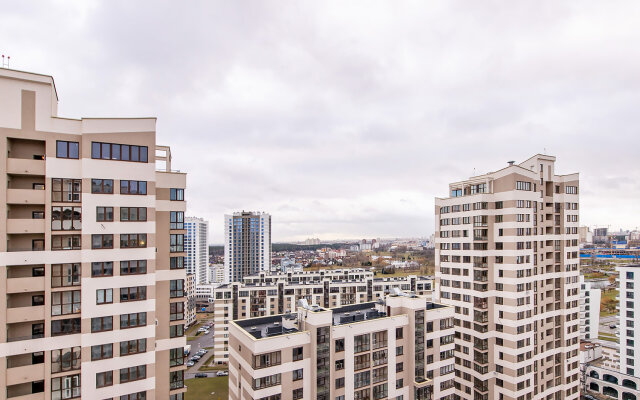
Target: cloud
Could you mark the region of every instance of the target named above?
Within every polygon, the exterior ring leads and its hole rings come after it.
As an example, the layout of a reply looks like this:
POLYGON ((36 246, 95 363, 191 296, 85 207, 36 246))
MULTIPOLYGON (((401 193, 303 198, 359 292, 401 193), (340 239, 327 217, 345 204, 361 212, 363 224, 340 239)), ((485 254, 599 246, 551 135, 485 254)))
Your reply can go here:
POLYGON ((433 197, 447 195, 447 183, 504 167, 508 160, 523 160, 540 151, 558 156, 558 173, 581 172, 581 223, 630 227, 640 224, 640 218, 631 211, 640 193, 637 159, 640 93, 639 4, 633 1, 564 3, 537 1, 472 3, 460 1, 441 3, 412 1, 246 2, 202 1, 181 5, 167 1, 113 1, 7 3, 0 18, 0 35, 15 68, 54 75, 60 97, 61 116, 158 116, 158 142, 172 146, 174 166, 188 173, 188 213, 210 219, 213 229, 212 242, 221 242, 223 213, 244 209, 262 210, 273 213, 274 241, 312 237, 350 237, 425 236, 434 231, 433 197))

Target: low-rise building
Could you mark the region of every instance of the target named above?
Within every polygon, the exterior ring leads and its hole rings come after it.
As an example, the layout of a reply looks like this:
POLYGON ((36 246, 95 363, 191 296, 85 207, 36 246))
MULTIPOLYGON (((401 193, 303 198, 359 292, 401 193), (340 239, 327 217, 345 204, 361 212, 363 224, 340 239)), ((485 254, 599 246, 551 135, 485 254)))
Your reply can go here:
POLYGON ((580 365, 582 392, 585 394, 605 396, 607 398, 621 400, 635 400, 640 399, 640 378, 623 373, 617 368, 613 368, 608 364, 601 345, 588 342, 581 342, 580 347, 580 365))
POLYGON ((594 339, 598 338, 601 295, 601 290, 597 288, 590 282, 584 280, 584 275, 580 275, 580 336, 582 340, 594 339))
POLYGON ((426 297, 398 292, 379 300, 329 309, 301 301, 296 313, 237 320, 230 324, 229 398, 234 400, 247 399, 433 399, 453 400, 454 384, 454 308, 429 302, 426 297))

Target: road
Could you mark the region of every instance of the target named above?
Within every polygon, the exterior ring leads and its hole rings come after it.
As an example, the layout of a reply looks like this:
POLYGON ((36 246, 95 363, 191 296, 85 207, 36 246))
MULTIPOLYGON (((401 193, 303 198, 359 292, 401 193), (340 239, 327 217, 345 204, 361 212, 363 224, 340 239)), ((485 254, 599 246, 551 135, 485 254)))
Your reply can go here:
POLYGON ((611 316, 601 317, 599 321, 599 332, 601 332, 607 334, 615 334, 615 333, 618 329, 617 324, 618 326, 618 319, 617 315, 615 315, 611 316), (613 324, 617 325, 615 329, 611 329, 609 326, 613 324))
MULTIPOLYGON (((188 342, 191 346, 191 350, 186 362, 192 357, 201 349, 214 346, 213 333, 213 327, 211 327, 210 332, 207 334, 202 333, 196 336, 194 340, 188 342)), ((213 354, 213 349, 209 349, 208 353, 207 353, 191 367, 189 367, 185 373, 185 379, 193 378, 198 371, 198 368, 202 367, 210 356, 213 354)), ((209 372, 204 372, 210 377, 215 376, 217 371, 211 371, 209 372)), ((201 321, 204 322, 209 322, 207 321, 201 321)))

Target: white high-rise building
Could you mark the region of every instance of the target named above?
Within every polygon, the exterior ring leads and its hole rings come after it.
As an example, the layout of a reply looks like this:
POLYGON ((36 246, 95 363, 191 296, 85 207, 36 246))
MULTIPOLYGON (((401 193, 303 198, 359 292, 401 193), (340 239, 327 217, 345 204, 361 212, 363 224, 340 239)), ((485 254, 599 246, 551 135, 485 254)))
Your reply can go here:
POLYGON ((263 212, 248 212, 242 211, 225 216, 224 234, 225 238, 224 271, 224 283, 241 281, 244 276, 254 274, 269 268, 271 264, 271 216, 263 212))
POLYGON ((188 274, 194 274, 196 277, 196 284, 208 284, 207 272, 209 260, 209 247, 208 243, 209 227, 209 222, 201 218, 193 217, 186 217, 185 222, 185 227, 187 234, 185 237, 185 250, 187 254, 185 258, 185 266, 188 274))
POLYGON ((640 303, 635 301, 636 288, 640 288, 640 264, 624 265, 616 267, 619 274, 619 318, 620 368, 620 372, 635 376, 640 376, 640 341, 636 342, 634 336, 634 327, 640 326, 640 303))
POLYGON ((601 294, 601 290, 594 287, 592 283, 584 280, 584 276, 580 274, 580 325, 581 339, 598 339, 601 294))

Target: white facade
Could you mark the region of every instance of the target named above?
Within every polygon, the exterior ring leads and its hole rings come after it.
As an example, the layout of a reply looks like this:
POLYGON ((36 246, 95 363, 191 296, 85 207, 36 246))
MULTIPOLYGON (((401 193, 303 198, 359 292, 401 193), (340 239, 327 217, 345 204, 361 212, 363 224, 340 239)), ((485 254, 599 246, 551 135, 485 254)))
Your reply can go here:
POLYGON ((634 333, 634 328, 640 326, 640 310, 639 303, 635 301, 634 297, 637 292, 636 288, 640 288, 640 265, 626 265, 616 267, 619 274, 619 314, 620 372, 635 376, 640 377, 640 341, 635 342, 634 333))
POLYGON ((255 274, 262 271, 268 270, 271 265, 271 216, 263 212, 247 212, 243 211, 225 215, 224 234, 225 240, 224 269, 224 283, 241 281, 244 276, 255 274))
POLYGON ((219 284, 224 282, 224 265, 222 264, 211 264, 208 268, 208 275, 209 283, 215 284, 217 283, 219 284))
POLYGON ((580 277, 580 324, 581 338, 582 340, 597 339, 598 337, 601 294, 601 290, 594 287, 591 282, 585 282, 583 274, 580 277))
POLYGON ((185 258, 185 267, 188 274, 196 274, 196 284, 204 284, 208 283, 207 271, 209 260, 209 247, 208 243, 209 229, 209 222, 201 218, 193 217, 185 217, 185 228, 187 231, 185 238, 185 250, 187 254, 185 258))

